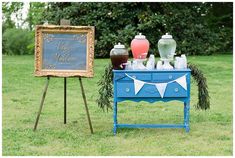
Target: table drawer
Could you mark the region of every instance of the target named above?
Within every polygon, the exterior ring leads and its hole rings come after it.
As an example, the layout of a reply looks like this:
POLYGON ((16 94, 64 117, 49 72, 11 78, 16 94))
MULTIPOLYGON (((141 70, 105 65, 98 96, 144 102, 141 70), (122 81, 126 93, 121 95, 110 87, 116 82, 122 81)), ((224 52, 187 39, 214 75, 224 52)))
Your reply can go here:
POLYGON ((127 74, 128 76, 129 74, 129 76, 139 80, 144 80, 149 81, 153 78, 152 77, 150 73, 128 73, 124 74, 126 73, 120 73, 122 74, 118 74, 116 75, 122 76, 124 77, 120 80, 125 80, 123 81, 128 80, 133 80, 125 75, 127 74))
MULTIPOLYGON (((154 85, 151 85, 145 84, 139 92, 135 95, 134 84, 133 82, 117 82, 116 92, 117 97, 146 97, 160 97, 160 95, 157 89, 154 85)), ((177 83, 173 82, 173 83, 168 84, 165 91, 164 98, 171 97, 187 97, 187 91, 183 88, 177 83)))
POLYGON ((171 83, 169 83, 166 88, 165 92, 164 97, 187 97, 188 95, 187 90, 186 90, 177 83, 175 82, 171 83))
POLYGON ((155 81, 171 81, 176 79, 185 75, 187 73, 153 73, 152 76, 152 80, 155 81))

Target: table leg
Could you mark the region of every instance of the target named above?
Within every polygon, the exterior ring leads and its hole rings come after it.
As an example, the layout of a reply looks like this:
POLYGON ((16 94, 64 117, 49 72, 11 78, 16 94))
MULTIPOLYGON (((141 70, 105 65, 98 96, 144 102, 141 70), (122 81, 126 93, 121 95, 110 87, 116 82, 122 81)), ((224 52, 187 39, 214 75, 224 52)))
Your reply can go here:
POLYGON ((114 135, 116 135, 117 127, 117 102, 114 102, 113 111, 114 127, 113 129, 114 135))
POLYGON ((188 100, 184 105, 184 112, 185 110, 184 114, 184 118, 185 128, 186 132, 189 132, 190 128, 189 129, 189 124, 190 110, 190 104, 188 100))
POLYGON ((184 103, 184 121, 183 122, 185 126, 186 124, 186 105, 187 105, 185 101, 184 103))

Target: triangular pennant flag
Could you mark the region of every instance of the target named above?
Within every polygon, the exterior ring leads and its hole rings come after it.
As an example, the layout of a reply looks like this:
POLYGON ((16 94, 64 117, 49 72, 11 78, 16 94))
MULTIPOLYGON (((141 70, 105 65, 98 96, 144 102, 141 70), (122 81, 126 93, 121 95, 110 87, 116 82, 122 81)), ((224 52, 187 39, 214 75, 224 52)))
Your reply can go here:
POLYGON ((165 90, 167 86, 167 83, 159 83, 155 84, 155 85, 157 89, 160 94, 161 98, 165 97, 164 96, 165 90))
POLYGON ((186 91, 187 89, 186 76, 186 75, 183 76, 175 80, 178 84, 180 84, 186 91))
POLYGON ((135 91, 135 95, 139 92, 142 87, 144 86, 145 82, 138 80, 134 79, 134 85, 135 91))

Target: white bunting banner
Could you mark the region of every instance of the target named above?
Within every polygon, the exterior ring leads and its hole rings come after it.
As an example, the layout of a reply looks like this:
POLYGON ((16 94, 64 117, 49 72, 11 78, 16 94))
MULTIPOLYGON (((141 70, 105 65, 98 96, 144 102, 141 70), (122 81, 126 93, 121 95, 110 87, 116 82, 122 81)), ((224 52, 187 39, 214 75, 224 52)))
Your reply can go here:
POLYGON ((167 86, 167 83, 156 83, 155 85, 157 89, 160 94, 161 98, 165 97, 164 96, 165 90, 167 86))
POLYGON ((145 82, 138 80, 134 79, 134 85, 135 91, 135 95, 139 92, 142 87, 144 86, 145 82))
POLYGON ((183 76, 171 81, 163 83, 156 83, 146 82, 139 80, 136 79, 132 77, 127 74, 126 75, 126 76, 132 79, 133 79, 134 83, 134 85, 135 95, 139 94, 138 93, 142 88, 145 84, 154 85, 158 91, 162 99, 164 96, 164 94, 166 90, 168 84, 175 82, 176 82, 182 87, 186 90, 187 90, 187 88, 186 75, 183 76))
POLYGON ((186 75, 185 75, 175 80, 178 84, 179 84, 186 90, 187 90, 186 77, 186 75))

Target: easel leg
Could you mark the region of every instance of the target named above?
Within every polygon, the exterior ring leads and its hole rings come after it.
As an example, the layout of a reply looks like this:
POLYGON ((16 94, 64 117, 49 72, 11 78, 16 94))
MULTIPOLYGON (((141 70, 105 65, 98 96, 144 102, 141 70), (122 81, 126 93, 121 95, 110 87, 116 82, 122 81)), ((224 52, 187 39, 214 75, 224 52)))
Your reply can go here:
POLYGON ((34 127, 34 132, 37 128, 37 127, 40 116, 42 109, 46 94, 49 83, 49 79, 51 78, 47 77, 46 86, 45 86, 42 98, 40 105, 40 106, 36 120, 34 127))
POLYGON ((67 94, 66 87, 67 89, 66 76, 64 79, 64 124, 66 124, 66 120, 67 106, 67 97, 66 99, 67 95, 66 92, 67 94))
POLYGON ((91 133, 93 134, 93 130, 91 122, 89 113, 87 105, 86 98, 83 86, 82 81, 80 76, 79 79, 79 80, 81 88, 83 98, 84 102, 87 115, 89 125, 91 133))

